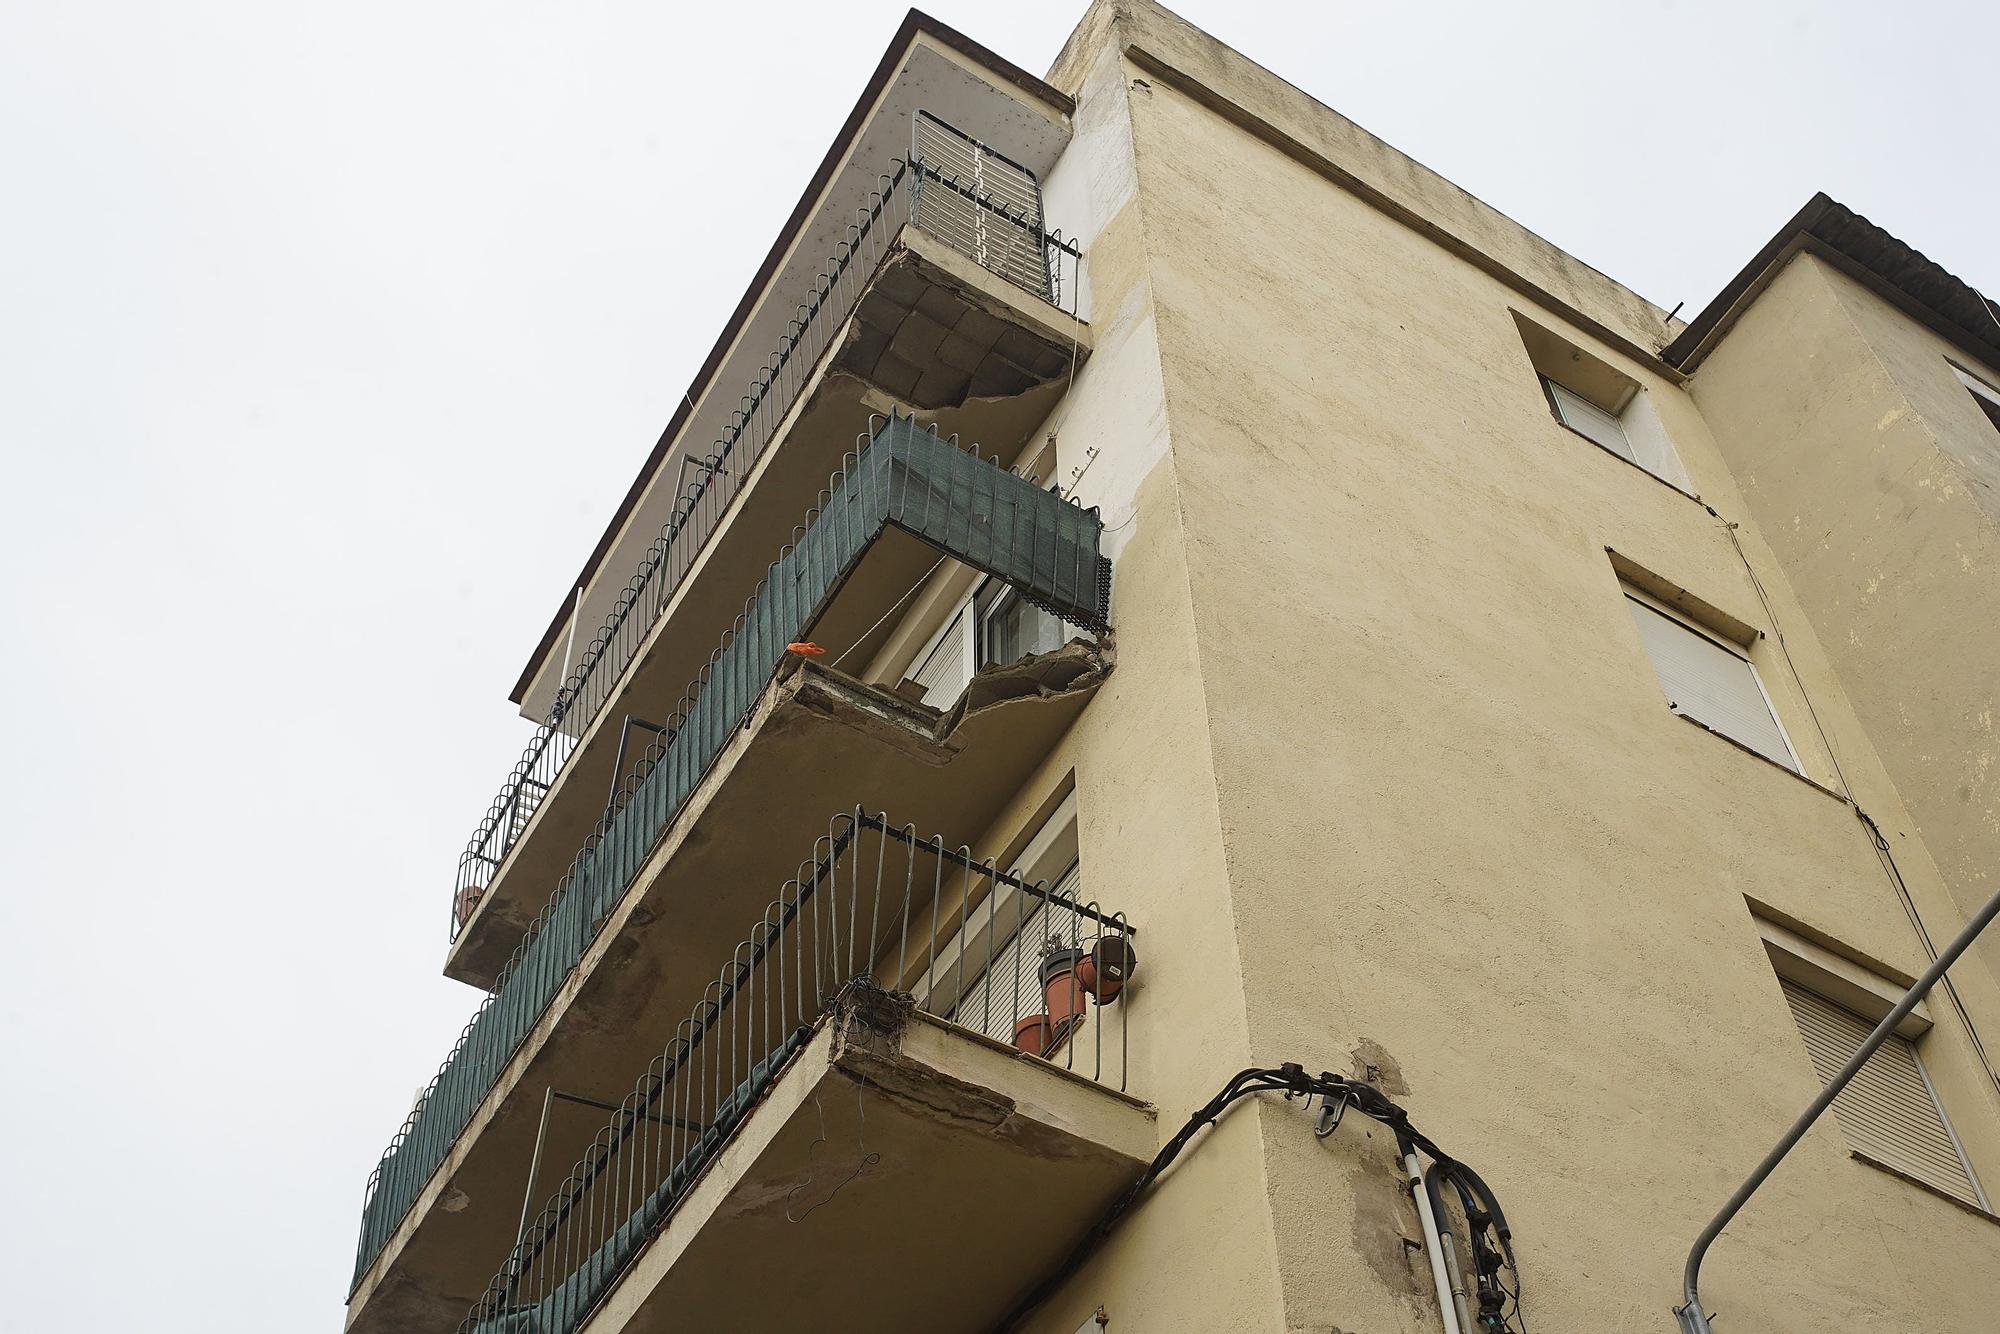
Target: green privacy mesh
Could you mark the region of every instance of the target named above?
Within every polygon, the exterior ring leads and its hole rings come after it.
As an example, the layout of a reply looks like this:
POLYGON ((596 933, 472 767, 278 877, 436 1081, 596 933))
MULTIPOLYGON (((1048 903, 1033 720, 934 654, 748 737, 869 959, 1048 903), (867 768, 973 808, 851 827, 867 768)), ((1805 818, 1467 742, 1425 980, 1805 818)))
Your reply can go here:
POLYGON ((656 764, 581 851, 375 1169, 366 1196, 354 1277, 357 1286, 608 915, 620 902, 655 842, 772 680, 790 643, 800 640, 872 543, 892 525, 1012 587, 1042 609, 1094 631, 1108 630, 1109 562, 1100 553, 1102 518, 957 446, 907 417, 891 416, 835 477, 799 543, 783 554, 685 697, 656 764))

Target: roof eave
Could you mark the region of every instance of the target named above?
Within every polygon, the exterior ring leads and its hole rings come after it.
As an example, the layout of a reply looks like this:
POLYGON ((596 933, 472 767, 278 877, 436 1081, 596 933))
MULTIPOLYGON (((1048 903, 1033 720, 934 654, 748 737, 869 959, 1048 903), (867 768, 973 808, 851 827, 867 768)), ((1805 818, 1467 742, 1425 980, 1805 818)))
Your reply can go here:
POLYGON ((519 706, 562 635, 576 604, 576 592, 594 579, 658 470, 665 462, 696 404, 703 398, 763 291, 779 270, 793 242, 810 219, 816 202, 827 188, 847 150, 864 128, 870 108, 876 104, 913 44, 922 35, 954 50, 1066 117, 1075 111, 1074 99, 932 16, 911 8, 706 357, 670 419, 555 612, 508 696, 519 706))
POLYGON ((1691 374, 1727 333, 1740 316, 1794 255, 1806 251, 1828 261, 1970 356, 2000 369, 2000 309, 1970 285, 1825 193, 1819 191, 1766 244, 1660 353, 1663 360, 1691 374), (1961 316, 1982 309, 1990 317, 1990 329, 1968 324, 1961 316), (1911 271, 1919 274, 1930 293, 1912 286, 1911 271))

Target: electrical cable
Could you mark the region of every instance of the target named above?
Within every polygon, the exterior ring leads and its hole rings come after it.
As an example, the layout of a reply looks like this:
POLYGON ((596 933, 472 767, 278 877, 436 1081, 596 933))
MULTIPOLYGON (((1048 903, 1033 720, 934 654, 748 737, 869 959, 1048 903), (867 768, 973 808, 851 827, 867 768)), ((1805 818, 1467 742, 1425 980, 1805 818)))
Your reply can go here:
MULTIPOLYGON (((1235 1074, 1158 1152, 1147 1168, 1062 1262, 994 1327, 998 1331, 1011 1331, 1082 1267, 1145 1193, 1204 1129, 1215 1124, 1234 1103, 1260 1092, 1280 1092, 1288 1099, 1319 1096, 1324 1101, 1314 1134, 1325 1140, 1350 1107, 1393 1130, 1403 1151, 1419 1149, 1462 1190, 1470 1190, 1480 1214, 1498 1241, 1492 1250, 1497 1301, 1513 1307, 1503 1318, 1497 1305, 1492 1320, 1482 1311, 1477 1328, 1526 1334, 1526 1325, 1519 1312, 1519 1271, 1514 1266, 1511 1236, 1496 1199, 1480 1178, 1413 1126, 1405 1110, 1371 1085, 1325 1072, 1312 1077, 1296 1062, 1274 1067, 1250 1067, 1235 1074), (1499 1284, 1497 1273, 1502 1267, 1515 1275, 1513 1289, 1499 1284)), ((1479 1228, 1475 1228, 1474 1255, 1483 1264, 1479 1228)))
POLYGON ((1503 1269, 1519 1275, 1511 1243, 1512 1234, 1501 1207, 1489 1187, 1469 1166, 1453 1160, 1442 1159, 1434 1161, 1424 1176, 1424 1186, 1440 1230, 1451 1237, 1441 1186, 1448 1183, 1455 1191, 1466 1220, 1477 1284, 1478 1312, 1474 1327, 1492 1330, 1526 1330, 1526 1322, 1519 1309, 1518 1280, 1514 1289, 1507 1288, 1499 1276, 1503 1269))

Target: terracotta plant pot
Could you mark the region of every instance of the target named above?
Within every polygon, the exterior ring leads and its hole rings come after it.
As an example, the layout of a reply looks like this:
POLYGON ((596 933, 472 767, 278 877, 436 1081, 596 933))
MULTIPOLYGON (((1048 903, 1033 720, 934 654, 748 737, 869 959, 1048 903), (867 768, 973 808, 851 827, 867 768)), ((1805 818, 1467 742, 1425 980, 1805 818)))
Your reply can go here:
POLYGON ((1102 1005, 1115 1000, 1136 968, 1136 954, 1127 935, 1111 934, 1098 939, 1088 954, 1077 965, 1077 977, 1084 990, 1102 1005))
POLYGON ((460 891, 456 899, 454 907, 455 919, 459 927, 463 927, 473 914, 483 893, 481 887, 469 887, 460 891))
POLYGON ((1041 959, 1040 972, 1050 1024, 1056 1033, 1066 1033, 1084 1013, 1086 991, 1077 973, 1078 965, 1087 958, 1083 950, 1072 948, 1048 950, 1041 959))
POLYGON ((1039 1013, 1018 1018, 1014 1028, 1013 1046, 1029 1055, 1044 1056, 1052 1044, 1053 1032, 1048 1014, 1039 1013))

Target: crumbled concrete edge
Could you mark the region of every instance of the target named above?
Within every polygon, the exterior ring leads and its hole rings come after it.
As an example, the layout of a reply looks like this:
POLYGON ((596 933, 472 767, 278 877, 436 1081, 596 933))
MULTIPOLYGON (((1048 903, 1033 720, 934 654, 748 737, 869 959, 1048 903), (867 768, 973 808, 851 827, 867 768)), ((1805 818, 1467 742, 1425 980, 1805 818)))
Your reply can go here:
MULTIPOLYGON (((829 1065, 836 1074, 860 1086, 862 1093, 891 1099, 906 1111, 970 1133, 1009 1143, 1040 1159, 1116 1159, 1110 1150, 1086 1142, 1035 1115, 1026 1113, 1012 1097, 955 1077, 903 1054, 902 1036, 918 1018, 913 996, 885 990, 868 979, 855 979, 836 1000, 831 1021, 834 1033, 829 1065)), ((1016 1052, 1017 1061, 1034 1064, 1035 1058, 1016 1052)), ((962 1040, 975 1044, 982 1040, 967 1033, 962 1040)))
POLYGON ((947 737, 967 718, 1020 700, 1044 700, 1094 691, 1111 672, 1115 664, 1115 644, 1108 634, 1096 643, 1076 639, 1046 653, 1031 655, 1013 664, 986 668, 975 674, 958 705, 944 718, 941 733, 947 737))
POLYGON ((917 1012, 914 998, 906 993, 889 992, 867 980, 858 979, 847 986, 836 1001, 833 1020, 834 1034, 831 1064, 841 1075, 905 1106, 984 1134, 997 1134, 1015 1115, 1015 1103, 988 1090, 964 1083, 903 1056, 901 1038, 917 1012))
POLYGON ((866 734, 929 765, 940 768, 959 755, 964 743, 955 733, 967 718, 1026 701, 1044 701, 1092 693, 1108 676, 1115 666, 1113 641, 1106 635, 1098 644, 1075 640, 1049 652, 1030 656, 1008 666, 987 668, 975 674, 958 704, 946 715, 798 655, 788 655, 780 669, 780 685, 785 695, 772 708, 790 702, 825 719, 866 734))
POLYGON ((863 733, 926 764, 940 768, 959 754, 960 743, 940 737, 936 711, 908 701, 881 687, 871 685, 810 660, 788 657, 781 680, 787 696, 785 700, 826 720, 863 733))

